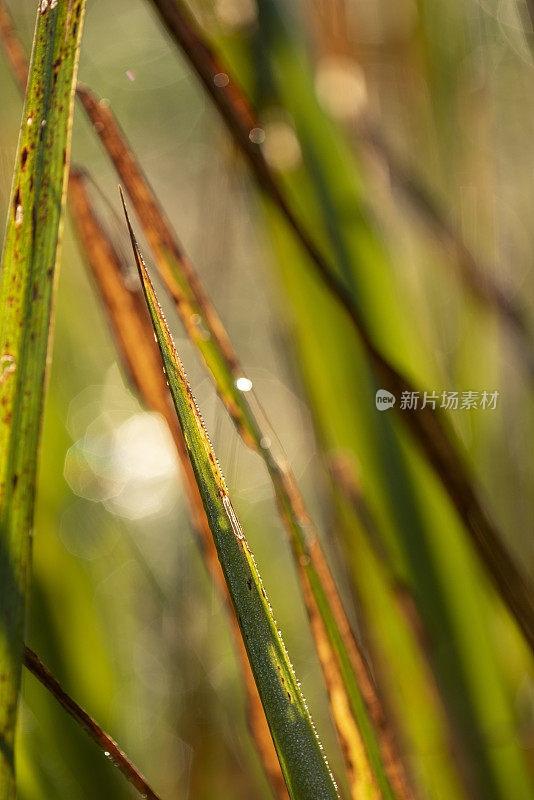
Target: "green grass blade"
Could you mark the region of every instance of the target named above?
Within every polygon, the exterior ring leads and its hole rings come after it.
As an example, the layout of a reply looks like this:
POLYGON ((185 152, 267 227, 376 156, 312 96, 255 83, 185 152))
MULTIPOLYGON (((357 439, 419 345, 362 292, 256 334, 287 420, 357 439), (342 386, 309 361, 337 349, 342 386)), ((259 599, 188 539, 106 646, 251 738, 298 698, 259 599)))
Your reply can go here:
MULTIPOLYGON (((80 243, 107 314, 124 370, 146 406, 162 416, 166 421, 174 441, 182 470, 183 483, 189 503, 189 514, 208 571, 222 598, 227 598, 227 590, 192 467, 187 452, 184 438, 171 401, 151 323, 147 315, 145 300, 140 286, 135 290, 128 286, 124 276, 124 259, 117 251, 99 219, 88 190, 88 176, 73 167, 69 179, 69 209, 75 224, 80 243)), ((287 792, 237 623, 229 603, 225 602, 229 625, 235 644, 247 700, 247 717, 251 734, 274 795, 279 800, 287 800, 287 792)))
POLYGON ((239 385, 243 372, 228 336, 136 159, 108 104, 99 102, 95 93, 78 85, 78 95, 127 189, 154 254, 156 265, 190 337, 199 350, 214 380, 218 392, 243 439, 264 461, 270 476, 281 517, 288 534, 330 702, 331 712, 344 757, 352 796, 359 799, 363 791, 370 798, 380 794, 385 800, 410 798, 408 781, 366 662, 355 640, 313 523, 307 511, 295 478, 288 465, 276 457, 253 411, 239 385))
POLYGON ((73 97, 85 0, 52 0, 39 4, 27 93, 19 142, 3 259, 0 303, 0 505, 0 799, 14 796, 14 763, 13 742, 22 659, 24 613, 30 561, 30 537, 33 515, 37 453, 39 440, 54 281, 69 158, 73 97))
POLYGON ((223 570, 241 630, 253 672, 290 795, 293 800, 310 800, 338 798, 337 791, 308 711, 275 621, 255 563, 230 500, 227 489, 161 309, 142 259, 125 210, 136 261, 170 389, 223 570))

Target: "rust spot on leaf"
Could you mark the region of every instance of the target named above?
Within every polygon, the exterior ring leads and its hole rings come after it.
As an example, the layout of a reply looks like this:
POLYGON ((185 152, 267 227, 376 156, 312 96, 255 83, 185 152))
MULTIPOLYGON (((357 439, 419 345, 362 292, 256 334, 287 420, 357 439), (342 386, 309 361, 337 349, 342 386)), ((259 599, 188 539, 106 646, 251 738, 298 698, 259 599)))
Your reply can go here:
POLYGON ((16 215, 18 207, 22 204, 22 200, 19 186, 17 186, 15 191, 13 203, 14 210, 14 214, 16 215))

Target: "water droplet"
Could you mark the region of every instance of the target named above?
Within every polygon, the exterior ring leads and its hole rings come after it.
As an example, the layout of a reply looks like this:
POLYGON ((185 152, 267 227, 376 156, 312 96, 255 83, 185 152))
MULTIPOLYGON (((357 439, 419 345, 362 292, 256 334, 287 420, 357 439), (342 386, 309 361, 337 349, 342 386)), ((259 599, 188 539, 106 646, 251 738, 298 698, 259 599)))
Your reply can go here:
POLYGON ((54 10, 56 8, 58 4, 58 0, 50 0, 50 10, 54 10))
POLYGON ((43 14, 47 11, 49 3, 48 0, 41 0, 40 6, 40 10, 41 14, 43 14))
POLYGON ((129 70, 127 70, 126 73, 126 75, 131 82, 135 81, 135 75, 133 71, 129 70))
POLYGON ((108 758, 110 757, 110 752, 108 751, 104 751, 104 755, 108 758))
POLYGON ((21 226, 23 222, 24 214, 22 205, 18 204, 16 208, 15 215, 15 224, 18 228, 19 227, 21 226))
POLYGON ((264 449, 268 450, 271 446, 271 438, 265 435, 261 437, 260 442, 260 446, 264 449))
POLYGON ((250 141, 256 144, 262 144, 265 140, 265 132, 261 127, 256 127, 250 130, 249 137, 250 141))
POLYGON ((44 118, 41 122, 40 126, 42 130, 45 126, 46 126, 47 122, 46 118, 45 120, 44 118))
POLYGON ((229 77, 226 73, 222 72, 216 74, 213 79, 215 86, 222 88, 227 87, 230 81, 229 77))
POLYGON ((244 392, 248 392, 251 390, 253 385, 251 380, 245 377, 239 377, 235 383, 236 388, 240 391, 244 392))
POLYGON ((31 126, 33 121, 33 116, 32 118, 31 113, 27 118, 27 126, 29 127, 31 126))

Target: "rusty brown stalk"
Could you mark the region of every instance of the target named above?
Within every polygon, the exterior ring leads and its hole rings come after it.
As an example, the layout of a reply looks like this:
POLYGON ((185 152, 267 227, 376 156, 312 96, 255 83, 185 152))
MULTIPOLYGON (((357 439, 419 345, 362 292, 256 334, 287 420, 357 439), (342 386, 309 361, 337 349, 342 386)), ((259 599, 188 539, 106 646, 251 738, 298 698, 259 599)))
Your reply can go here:
MULTIPOLYGON (((216 54, 179 0, 151 0, 164 24, 187 58, 224 120, 233 138, 246 157, 260 186, 279 208, 325 284, 337 299, 356 328, 376 376, 384 387, 398 397, 404 392, 413 392, 417 389, 376 348, 349 289, 337 276, 325 256, 317 246, 286 200, 258 145, 251 141, 248 134, 257 124, 250 102, 228 68, 216 54), (222 73, 229 77, 227 82, 214 79, 222 73)), ((397 403, 395 409, 416 441, 446 490, 495 586, 510 609, 531 648, 534 649, 534 592, 526 576, 514 562, 499 532, 480 501, 469 470, 459 454, 453 434, 442 415, 428 406, 421 410, 401 409, 397 403)))
POLYGON ((288 795, 236 620, 231 607, 226 586, 182 433, 171 400, 144 300, 139 289, 130 289, 125 281, 124 264, 113 246, 96 215, 86 187, 84 173, 79 170, 71 170, 69 186, 69 206, 83 250, 107 312, 108 318, 123 365, 136 389, 148 408, 161 414, 169 426, 180 460, 191 520, 209 572, 223 598, 234 640, 246 690, 249 728, 274 795, 279 800, 287 800, 288 795))
POLYGON ((142 796, 151 800, 160 800, 160 796, 153 790, 146 780, 115 742, 82 707, 65 692, 61 685, 32 649, 25 645, 24 654, 24 663, 27 669, 48 689, 53 696, 87 733, 106 755, 120 770, 129 782, 140 792, 142 796))

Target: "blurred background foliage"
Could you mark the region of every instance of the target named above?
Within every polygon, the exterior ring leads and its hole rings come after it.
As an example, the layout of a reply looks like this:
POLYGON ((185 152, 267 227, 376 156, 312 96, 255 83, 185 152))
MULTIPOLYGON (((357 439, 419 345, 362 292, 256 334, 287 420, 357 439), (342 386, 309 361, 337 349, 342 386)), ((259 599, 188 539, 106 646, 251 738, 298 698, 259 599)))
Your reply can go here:
MULTIPOLYGON (((461 524, 433 474, 393 415, 375 411, 375 383, 355 333, 315 275, 279 214, 259 194, 217 114, 147 2, 90 0, 78 78, 108 98, 227 328, 260 400, 294 469, 329 554, 355 630, 362 636, 421 798, 530 798, 534 740, 533 658, 471 551, 461 524)), ((459 278, 457 253, 429 228, 391 167, 364 134, 367 122, 377 126, 402 169, 426 186, 438 206, 487 269, 532 318, 534 244, 531 233, 534 123, 532 25, 521 0, 372 0, 291 0, 196 0, 190 8, 231 65, 259 111, 264 154, 355 294, 374 339, 395 364, 427 390, 500 391, 497 409, 449 412, 490 512, 519 562, 533 578, 533 419, 527 358, 493 312, 477 302, 459 278)), ((67 221, 56 311, 54 349, 41 453, 28 640, 73 695, 113 735, 164 798, 269 798, 269 790, 247 731, 242 688, 224 613, 191 534, 173 443, 161 419, 142 408, 122 373, 101 305, 67 221)), ((179 322, 168 313, 177 344, 335 774, 343 787, 343 767, 289 551, 262 462, 241 443, 179 322)), ((18 767, 21 799, 134 797, 134 791, 31 675, 24 675, 18 767)), ((0 62, 0 200, 3 214, 7 208, 22 102, 3 58, 0 62)), ((90 165, 92 176, 118 212, 117 179, 86 119, 77 113, 73 138, 73 161, 90 165)), ((8 5, 29 50, 36 3, 20 0, 8 5)), ((119 249, 131 260, 124 224, 95 193, 119 249)))

